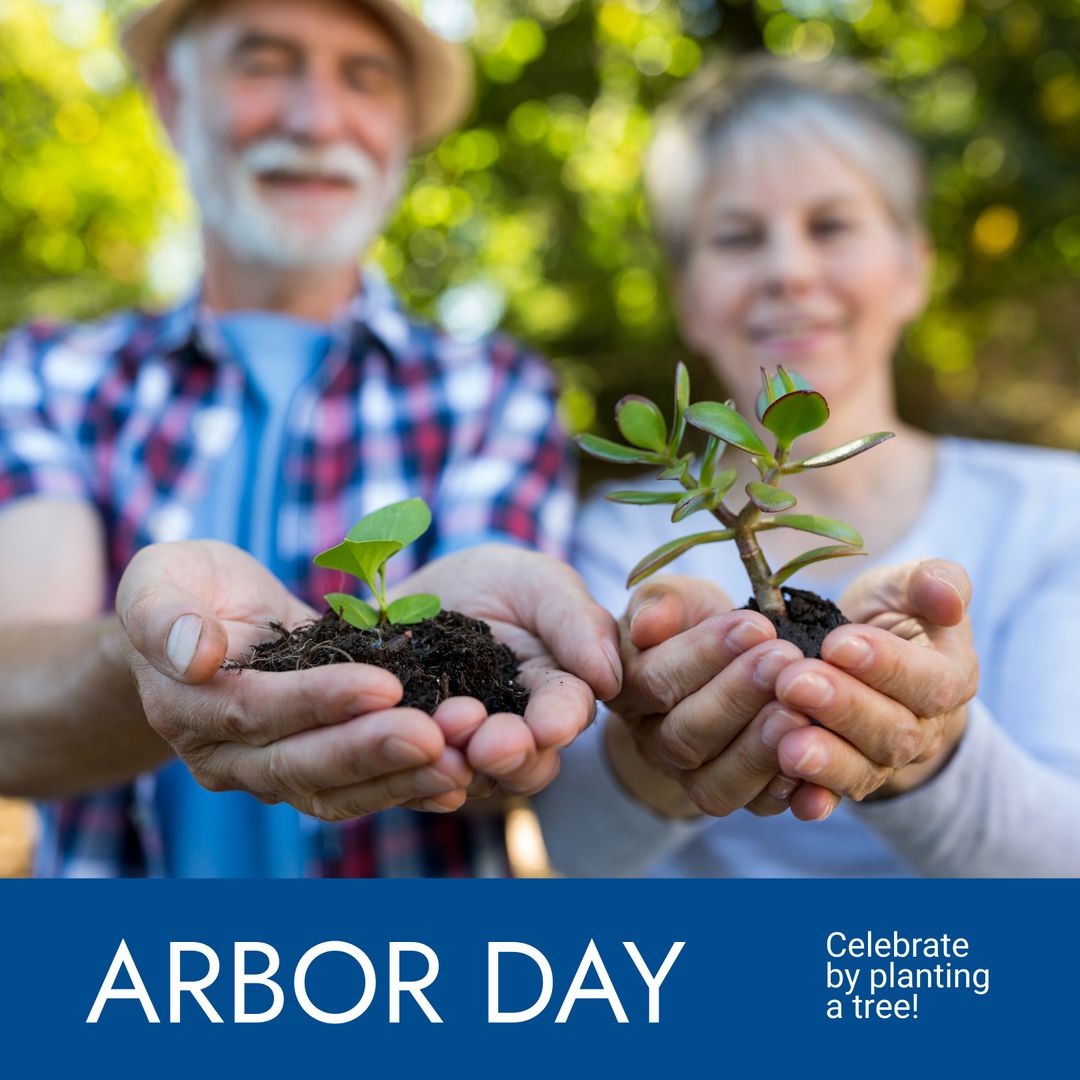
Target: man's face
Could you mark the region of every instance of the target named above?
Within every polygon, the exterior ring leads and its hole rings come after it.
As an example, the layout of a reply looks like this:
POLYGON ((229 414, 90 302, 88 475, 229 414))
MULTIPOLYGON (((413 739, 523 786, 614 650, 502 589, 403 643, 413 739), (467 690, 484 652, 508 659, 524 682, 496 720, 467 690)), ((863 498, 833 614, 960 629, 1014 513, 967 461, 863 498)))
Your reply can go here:
POLYGON ((371 242, 401 191, 413 128, 407 66, 401 51, 381 25, 350 0, 228 0, 216 6, 173 46, 169 61, 174 107, 164 112, 180 154, 184 157, 205 224, 240 260, 289 268, 328 267, 352 261, 371 242))

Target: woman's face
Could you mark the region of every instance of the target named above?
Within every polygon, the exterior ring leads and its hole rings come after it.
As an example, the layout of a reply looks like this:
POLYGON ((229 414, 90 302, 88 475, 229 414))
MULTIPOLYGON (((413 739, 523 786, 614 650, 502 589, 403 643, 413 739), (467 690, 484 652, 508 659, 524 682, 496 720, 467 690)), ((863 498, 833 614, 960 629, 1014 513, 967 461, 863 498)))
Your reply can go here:
POLYGON ((928 256, 923 239, 899 228, 872 180, 819 140, 781 141, 780 137, 749 138, 703 188, 692 224, 691 250, 678 285, 683 329, 689 343, 703 353, 732 392, 745 401, 759 383, 759 368, 773 369, 779 364, 801 373, 835 405, 864 377, 885 377, 902 327, 923 309, 928 256))

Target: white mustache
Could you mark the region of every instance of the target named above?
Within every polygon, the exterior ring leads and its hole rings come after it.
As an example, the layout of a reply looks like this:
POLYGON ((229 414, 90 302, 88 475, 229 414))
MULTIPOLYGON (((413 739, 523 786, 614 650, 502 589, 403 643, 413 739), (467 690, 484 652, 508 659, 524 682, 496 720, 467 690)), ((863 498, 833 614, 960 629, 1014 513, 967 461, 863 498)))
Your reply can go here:
POLYGON ((359 187, 369 184, 377 178, 378 170, 370 155, 353 145, 340 143, 318 148, 303 145, 281 137, 273 137, 258 141, 245 149, 241 156, 242 165, 252 173, 286 172, 322 178, 348 181, 359 187))

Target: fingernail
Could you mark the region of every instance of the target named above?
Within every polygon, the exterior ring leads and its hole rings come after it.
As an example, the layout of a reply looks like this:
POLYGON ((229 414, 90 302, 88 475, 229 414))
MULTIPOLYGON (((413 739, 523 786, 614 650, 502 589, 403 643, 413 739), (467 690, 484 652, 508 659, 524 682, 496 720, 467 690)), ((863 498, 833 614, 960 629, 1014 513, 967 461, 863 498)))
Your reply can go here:
POLYGON ((785 697, 790 696, 798 706, 806 708, 820 708, 828 704, 833 696, 833 688, 829 680, 819 674, 806 672, 797 676, 788 686, 785 697))
POLYGON ((837 808, 839 804, 838 802, 830 802, 822 814, 812 820, 819 821, 823 821, 830 817, 837 808))
POLYGON ((509 774, 515 772, 524 765, 528 756, 528 752, 522 752, 496 762, 487 768, 489 772, 500 774, 509 774))
POLYGON ((829 662, 848 670, 855 671, 860 671, 869 666, 873 658, 873 650, 863 637, 850 636, 844 638, 829 650, 829 662))
POLYGON ((725 644, 731 652, 739 654, 768 639, 768 635, 764 629, 755 622, 745 620, 740 622, 730 630, 725 639, 725 644))
POLYGON ((386 707, 391 707, 399 703, 403 696, 403 688, 398 680, 392 676, 390 672, 383 669, 376 668, 372 670, 382 677, 376 685, 365 685, 363 689, 358 689, 353 699, 348 706, 349 714, 354 717, 362 715, 376 707, 376 701, 385 702, 386 707))
POLYGON ((953 577, 945 572, 937 571, 931 571, 930 576, 942 584, 954 591, 963 606, 965 604, 964 595, 959 585, 953 577))
POLYGON ((778 776, 768 785, 767 792, 770 796, 778 801, 787 801, 798 784, 798 781, 782 776, 778 776))
POLYGON ((767 748, 775 750, 784 736, 793 731, 806 725, 806 721, 794 714, 778 708, 768 716, 763 723, 760 732, 761 741, 767 748))
POLYGON ((203 628, 203 621, 197 615, 189 614, 177 619, 170 630, 166 646, 166 653, 170 663, 179 674, 186 674, 194 658, 203 628))
POLYGON ((419 804, 424 811, 432 813, 439 813, 443 814, 452 812, 451 808, 442 805, 430 799, 422 799, 419 804))
POLYGON ((826 762, 826 755, 823 749, 815 743, 810 743, 796 763, 794 771, 810 776, 816 775, 824 766, 826 762))
POLYGON ((383 741, 381 749, 382 757, 392 765, 404 768, 418 766, 429 760, 429 755, 420 747, 396 736, 390 736, 383 741))
POLYGON ((772 650, 759 659, 755 665, 752 678, 755 685, 758 689, 766 692, 774 690, 777 675, 792 661, 792 657, 780 650, 772 650))
POLYGON ((611 641, 605 639, 601 641, 601 648, 607 658, 615 683, 617 687, 621 685, 622 677, 622 667, 621 658, 617 646, 611 641))
POLYGON ((658 603, 660 598, 654 596, 643 601, 636 609, 630 621, 630 625, 631 629, 641 614, 658 603))
POLYGON ((413 779, 417 792, 422 795, 429 795, 440 794, 455 790, 462 786, 459 782, 439 770, 429 767, 417 771, 413 779))

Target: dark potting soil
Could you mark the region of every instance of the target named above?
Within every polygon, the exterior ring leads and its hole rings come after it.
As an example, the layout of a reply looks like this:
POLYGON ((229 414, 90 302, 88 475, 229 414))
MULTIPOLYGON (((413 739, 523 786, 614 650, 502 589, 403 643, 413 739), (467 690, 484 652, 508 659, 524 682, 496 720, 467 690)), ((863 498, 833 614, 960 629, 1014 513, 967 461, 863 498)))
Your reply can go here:
MULTIPOLYGON (((783 587, 781 591, 787 605, 789 619, 777 619, 766 615, 776 628, 778 638, 795 644, 807 658, 820 659, 821 646, 826 636, 834 629, 850 622, 835 604, 809 591, 783 587)), ((745 609, 760 611, 755 599, 751 598, 745 609)))
POLYGON ((329 610, 318 620, 290 631, 280 624, 270 625, 278 638, 256 646, 247 662, 226 665, 233 668, 283 672, 342 662, 359 662, 380 666, 396 675, 405 689, 401 705, 420 709, 431 714, 446 697, 471 696, 483 702, 489 714, 507 712, 522 715, 530 693, 520 685, 518 661, 509 648, 493 639, 489 625, 454 611, 443 611, 431 619, 412 625, 384 624, 365 630, 356 629, 329 610))

